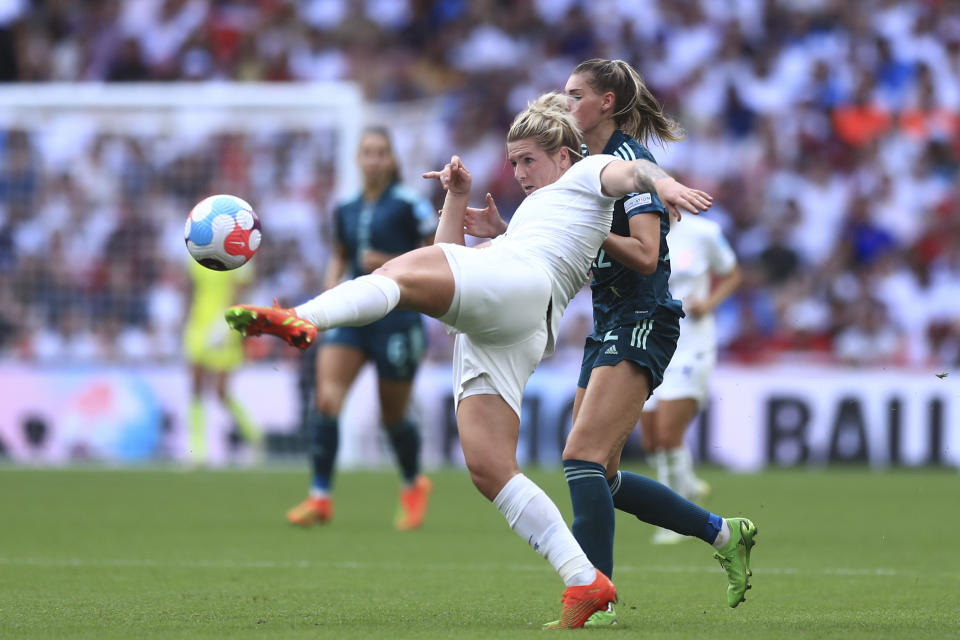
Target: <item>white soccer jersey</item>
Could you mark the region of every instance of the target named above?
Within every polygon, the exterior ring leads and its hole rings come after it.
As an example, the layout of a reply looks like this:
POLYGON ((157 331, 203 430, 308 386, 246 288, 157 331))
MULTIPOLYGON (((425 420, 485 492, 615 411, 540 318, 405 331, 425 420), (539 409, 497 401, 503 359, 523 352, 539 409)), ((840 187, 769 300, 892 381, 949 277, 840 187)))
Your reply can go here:
MULTIPOLYGON (((576 163, 556 182, 540 188, 525 198, 514 214, 504 235, 494 239, 494 243, 505 245, 541 266, 550 276, 553 287, 553 312, 552 335, 556 338, 560 318, 568 302, 582 287, 588 276, 589 269, 611 227, 613 206, 616 199, 603 194, 599 175, 607 164, 619 158, 601 154, 585 158, 576 163)), ((552 353, 554 345, 550 342, 545 355, 552 353)))
MULTIPOLYGON (((669 250, 671 269, 669 288, 672 296, 683 301, 690 300, 705 300, 710 294, 712 275, 728 275, 737 265, 736 256, 716 222, 694 215, 687 215, 679 222, 673 221, 667 239, 669 250)), ((712 313, 696 319, 689 315, 680 321, 680 334, 676 354, 695 352, 716 353, 714 317, 712 313)))

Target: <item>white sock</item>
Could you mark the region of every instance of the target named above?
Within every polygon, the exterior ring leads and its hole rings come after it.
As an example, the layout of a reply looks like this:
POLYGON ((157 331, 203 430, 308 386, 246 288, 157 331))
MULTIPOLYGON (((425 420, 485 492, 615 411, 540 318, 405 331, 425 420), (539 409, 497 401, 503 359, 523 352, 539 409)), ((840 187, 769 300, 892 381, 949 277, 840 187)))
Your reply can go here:
POLYGON ((343 326, 362 326, 370 324, 384 317, 398 305, 400 297, 400 289, 396 282, 388 277, 377 274, 369 274, 341 283, 307 302, 294 308, 298 316, 309 321, 322 330, 343 326))
POLYGON ((556 569, 567 586, 592 584, 596 577, 596 570, 587 558, 569 529, 557 507, 541 488, 522 474, 516 474, 503 488, 492 502, 504 516, 512 529, 519 535, 556 569))
POLYGON ((688 495, 691 491, 695 482, 695 477, 693 471, 693 460, 691 452, 684 444, 666 452, 667 464, 673 481, 672 488, 682 495, 688 495))
POLYGON ((311 487, 308 494, 310 498, 316 499, 325 498, 329 496, 329 491, 321 489, 315 487, 311 487))
POLYGON ((664 450, 657 450, 653 455, 653 463, 656 470, 658 482, 666 486, 673 488, 671 480, 669 462, 667 454, 664 450))
POLYGON ((731 537, 731 531, 727 521, 724 517, 722 520, 722 526, 716 538, 712 544, 713 547, 718 550, 722 549, 729 541, 731 537))

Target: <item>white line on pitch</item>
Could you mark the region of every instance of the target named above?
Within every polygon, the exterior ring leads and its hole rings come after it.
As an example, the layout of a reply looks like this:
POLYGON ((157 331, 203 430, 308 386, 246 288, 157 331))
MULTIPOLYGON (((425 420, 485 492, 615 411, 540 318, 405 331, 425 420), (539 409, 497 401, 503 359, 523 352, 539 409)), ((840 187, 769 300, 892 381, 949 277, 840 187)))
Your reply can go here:
MULTIPOLYGON (((163 567, 209 569, 335 569, 397 570, 409 571, 412 565, 401 563, 373 563, 349 561, 325 561, 307 560, 295 561, 253 560, 243 561, 221 560, 176 560, 170 561, 143 559, 26 558, 0 557, 0 565, 44 567, 126 567, 130 568, 153 567, 163 567)), ((754 573, 776 575, 794 575, 811 574, 860 577, 947 577, 960 578, 960 572, 925 572, 880 568, 860 569, 842 568, 811 570, 776 567, 754 567, 754 573)), ((419 569, 446 571, 543 571, 547 569, 546 565, 535 564, 511 565, 488 563, 465 564, 453 563, 416 564, 419 569)), ((660 573, 690 573, 695 574, 721 572, 720 567, 702 566, 650 566, 616 565, 617 572, 660 573)))

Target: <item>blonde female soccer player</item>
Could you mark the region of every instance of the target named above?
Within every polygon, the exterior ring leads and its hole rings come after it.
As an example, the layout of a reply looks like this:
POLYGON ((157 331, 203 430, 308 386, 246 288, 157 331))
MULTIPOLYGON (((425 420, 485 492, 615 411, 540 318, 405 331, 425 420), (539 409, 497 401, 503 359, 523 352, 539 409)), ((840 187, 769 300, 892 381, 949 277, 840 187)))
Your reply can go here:
POLYGON ((519 470, 516 458, 522 392, 527 380, 543 357, 553 351, 560 315, 586 278, 589 266, 609 231, 614 202, 630 191, 657 192, 669 206, 701 211, 710 205, 708 194, 681 185, 649 161, 627 162, 605 154, 579 161, 581 134, 562 94, 546 94, 515 118, 507 137, 507 157, 526 196, 502 237, 475 248, 464 247, 464 225, 471 181, 470 174, 456 155, 442 171, 429 172, 425 177, 439 179, 447 191, 434 246, 418 249, 393 259, 373 273, 342 284, 293 309, 241 306, 227 310, 229 325, 248 336, 268 332, 300 347, 313 343, 317 330, 370 324, 398 307, 430 314, 457 331, 454 356, 454 393, 461 446, 474 484, 503 514, 511 527, 556 569, 566 585, 558 628, 576 628, 617 597, 613 583, 587 560, 552 500, 519 470))
MULTIPOLYGON (((727 602, 736 607, 749 587, 749 553, 757 528, 746 518, 724 519, 697 506, 664 485, 638 474, 618 471, 623 443, 635 427, 649 393, 658 386, 677 345, 681 307, 669 292, 670 254, 665 237, 670 227, 668 212, 657 193, 650 190, 630 194, 615 203, 611 231, 592 264, 594 331, 587 339, 573 408, 574 424, 562 455, 574 513, 573 534, 598 570, 610 576, 613 569, 614 508, 626 511, 642 521, 702 539, 716 548, 715 554, 728 573, 727 602)), ((653 163, 653 156, 637 139, 676 140, 680 135, 677 125, 664 116, 661 107, 634 69, 623 61, 595 59, 578 64, 565 85, 571 110, 583 132, 585 154, 610 154, 626 160, 641 158, 653 163)), ((490 198, 485 209, 468 209, 467 232, 484 237, 495 237, 506 227, 490 198)), ((613 607, 594 613, 587 626, 605 626, 617 622, 613 607)))

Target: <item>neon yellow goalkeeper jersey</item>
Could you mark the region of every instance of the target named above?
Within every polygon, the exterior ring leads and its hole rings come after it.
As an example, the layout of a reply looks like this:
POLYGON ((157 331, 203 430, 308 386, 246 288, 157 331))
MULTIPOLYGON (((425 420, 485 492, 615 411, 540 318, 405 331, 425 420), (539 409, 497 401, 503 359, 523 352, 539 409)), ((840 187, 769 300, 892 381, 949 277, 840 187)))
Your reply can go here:
POLYGON ((193 286, 193 296, 184 331, 184 345, 186 358, 190 363, 218 371, 229 370, 241 364, 243 359, 242 338, 239 334, 230 330, 224 319, 224 311, 236 302, 238 289, 252 280, 255 271, 250 263, 231 271, 215 271, 206 268, 190 259, 189 270, 193 286))

